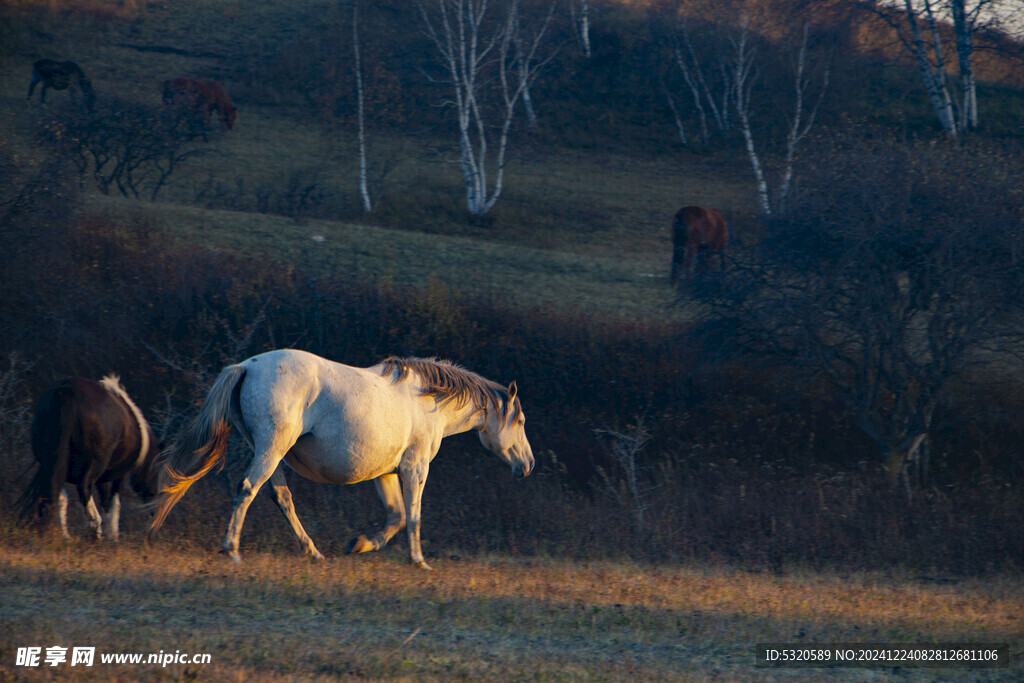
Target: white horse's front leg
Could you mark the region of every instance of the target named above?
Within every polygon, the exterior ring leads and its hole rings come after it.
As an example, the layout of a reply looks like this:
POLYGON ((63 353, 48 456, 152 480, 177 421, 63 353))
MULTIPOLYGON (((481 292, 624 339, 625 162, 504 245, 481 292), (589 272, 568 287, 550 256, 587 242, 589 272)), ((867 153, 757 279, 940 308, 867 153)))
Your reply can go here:
POLYGON ((386 509, 386 517, 385 528, 371 538, 361 535, 350 542, 346 552, 352 554, 378 550, 386 545, 406 524, 406 510, 398 475, 390 472, 373 480, 379 496, 386 509))
POLYGON ((420 532, 421 506, 422 494, 429 467, 429 459, 425 457, 416 460, 412 465, 403 465, 400 469, 405 496, 405 502, 411 562, 422 568, 428 570, 432 568, 425 562, 421 547, 420 532))
POLYGON ((245 476, 240 482, 236 493, 232 515, 222 545, 221 552, 226 553, 234 562, 240 562, 241 558, 238 551, 241 531, 247 510, 262 485, 270 478, 280 462, 281 457, 275 457, 265 452, 252 462, 245 476))
POLYGON ((305 554, 319 560, 325 559, 306 532, 296 514, 291 493, 282 469, 278 467, 270 479, 274 501, 288 520, 294 532, 305 549, 305 554))

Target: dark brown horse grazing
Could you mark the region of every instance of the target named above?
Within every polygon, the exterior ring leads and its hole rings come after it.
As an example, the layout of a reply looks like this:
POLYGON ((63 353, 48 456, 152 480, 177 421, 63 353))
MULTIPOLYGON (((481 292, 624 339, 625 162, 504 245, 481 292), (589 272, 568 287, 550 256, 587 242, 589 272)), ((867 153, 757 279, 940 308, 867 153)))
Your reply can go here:
POLYGON ((728 228, 724 219, 719 211, 697 206, 685 206, 676 213, 673 222, 673 254, 671 276, 671 281, 674 286, 685 276, 692 275, 697 263, 698 254, 703 251, 713 250, 719 252, 719 265, 724 265, 724 257, 729 238, 728 228))
POLYGON ((187 77, 179 77, 163 82, 163 101, 166 105, 181 104, 188 106, 198 115, 208 119, 215 111, 219 112, 222 122, 227 129, 232 129, 237 117, 237 110, 222 84, 216 80, 206 81, 201 81, 187 77))
POLYGON ((107 376, 99 383, 83 378, 69 378, 58 381, 45 391, 37 403, 32 429, 32 448, 39 467, 31 483, 18 502, 23 519, 31 517, 45 530, 50 528, 53 515, 52 504, 57 501, 62 533, 69 539, 66 517, 68 497, 64 485, 74 484, 90 518, 90 529, 97 540, 103 536, 104 520, 108 537, 117 541, 120 506, 119 492, 125 483, 129 483, 145 502, 154 498, 158 472, 157 455, 159 449, 152 430, 140 411, 128 396, 116 376, 107 376), (98 511, 93 496, 98 491, 103 518, 98 511))
POLYGON ((31 98, 36 85, 42 82, 40 100, 45 102, 45 93, 48 88, 59 90, 68 89, 74 99, 76 89, 81 93, 88 111, 93 112, 95 97, 95 93, 89 80, 85 75, 83 71, 75 62, 69 61, 58 62, 50 59, 40 59, 33 64, 33 70, 27 97, 31 98))

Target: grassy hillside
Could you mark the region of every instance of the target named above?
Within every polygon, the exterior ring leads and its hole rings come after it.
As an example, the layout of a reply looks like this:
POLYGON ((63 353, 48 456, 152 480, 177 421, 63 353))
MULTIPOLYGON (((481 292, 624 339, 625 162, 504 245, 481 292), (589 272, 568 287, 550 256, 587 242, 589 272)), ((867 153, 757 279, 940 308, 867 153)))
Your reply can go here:
MULTIPOLYGON (((155 107, 163 78, 180 73, 224 79, 241 107, 237 130, 215 135, 207 157, 192 160, 176 173, 157 204, 101 196, 88 187, 82 212, 143 218, 172 238, 194 239, 198 231, 212 244, 289 257, 319 249, 318 261, 334 271, 353 267, 415 285, 433 277, 466 294, 487 297, 498 275, 514 300, 603 309, 613 316, 663 315, 672 295, 664 285, 668 267, 670 218, 680 204, 690 202, 724 206, 742 241, 754 206, 743 166, 734 158, 709 158, 674 150, 670 138, 663 153, 640 156, 610 149, 563 150, 521 130, 514 144, 503 197, 493 213, 482 220, 468 221, 451 137, 436 123, 431 100, 419 102, 431 128, 411 119, 404 128, 389 125, 371 132, 371 164, 394 166, 383 181, 371 188, 379 201, 376 215, 367 219, 358 210, 353 126, 324 126, 314 107, 304 105, 298 92, 278 93, 275 84, 249 82, 239 62, 257 58, 253 25, 273 25, 271 44, 309 38, 298 34, 302 22, 276 4, 259 5, 236 17, 230 4, 203 3, 186 12, 144 3, 132 16, 100 16, 88 11, 70 12, 69 18, 91 17, 103 30, 92 32, 80 23, 27 11, 20 18, 24 23, 4 60, 0 106, 11 114, 0 126, 5 144, 23 154, 40 155, 31 143, 39 117, 61 110, 68 95, 52 91, 47 105, 23 99, 33 58, 75 56, 91 77, 101 100, 115 96, 155 107), (312 186, 316 197, 286 220, 259 211, 289 212, 297 192, 312 186), (172 46, 201 55, 231 55, 230 59, 140 51, 128 46, 172 46), (458 238, 452 242, 416 237, 443 233, 458 238), (353 228, 355 222, 389 229, 353 228), (324 235, 324 243, 309 244, 315 235, 324 235), (228 29, 210 32, 211 24, 228 29), (491 274, 481 282, 481 269, 491 274)), ((252 70, 272 70, 280 55, 272 52, 252 70)))

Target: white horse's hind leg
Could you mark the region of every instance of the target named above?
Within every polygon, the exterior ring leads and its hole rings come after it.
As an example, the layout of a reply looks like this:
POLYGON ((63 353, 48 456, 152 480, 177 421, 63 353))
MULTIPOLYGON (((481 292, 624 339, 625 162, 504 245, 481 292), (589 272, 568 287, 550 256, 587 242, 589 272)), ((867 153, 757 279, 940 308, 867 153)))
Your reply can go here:
POLYGON ((274 501, 288 520, 294 532, 305 549, 305 554, 317 560, 323 560, 324 556, 318 551, 310 537, 308 536, 296 514, 291 493, 287 485, 286 477, 279 466, 270 479, 274 501))
POLYGON ((103 535, 102 522, 102 518, 95 504, 94 496, 90 494, 86 507, 86 511, 89 517, 89 529, 97 540, 102 539, 103 535))
POLYGON ((109 507, 104 517, 104 524, 108 538, 113 542, 118 542, 119 538, 119 526, 120 504, 119 495, 115 493, 112 495, 109 507))
POLYGON ((68 529, 67 519, 68 499, 68 494, 65 488, 61 486, 58 497, 58 514, 61 530, 63 537, 69 540, 71 539, 68 529))
POLYGON ((371 538, 361 535, 350 542, 346 553, 359 553, 378 550, 386 545, 406 524, 405 505, 399 480, 397 475, 392 473, 383 475, 374 480, 378 494, 386 509, 387 513, 385 528, 371 538))
POLYGON ((261 487, 273 474, 287 449, 286 447, 277 458, 268 451, 264 451, 254 459, 240 483, 234 501, 234 506, 231 518, 222 545, 222 552, 226 554, 235 562, 240 562, 241 558, 238 551, 241 531, 247 510, 261 487))

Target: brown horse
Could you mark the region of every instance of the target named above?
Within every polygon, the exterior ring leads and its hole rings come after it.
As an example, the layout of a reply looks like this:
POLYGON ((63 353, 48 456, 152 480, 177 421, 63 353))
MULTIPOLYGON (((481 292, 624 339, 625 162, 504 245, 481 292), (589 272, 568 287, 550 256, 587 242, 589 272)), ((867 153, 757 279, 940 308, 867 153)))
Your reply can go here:
POLYGON ((173 79, 165 81, 163 85, 163 101, 166 105, 183 104, 193 109, 197 115, 208 119, 215 111, 219 112, 222 122, 227 129, 232 129, 237 117, 237 110, 222 84, 216 80, 202 81, 186 77, 178 77, 173 79))
POLYGON ((76 89, 81 93, 88 111, 93 112, 95 97, 95 93, 89 80, 79 66, 72 61, 59 62, 49 59, 40 59, 34 63, 27 97, 30 99, 37 84, 42 83, 40 100, 45 103, 45 93, 48 88, 56 90, 64 90, 68 89, 74 100, 76 89))
POLYGON ((686 275, 691 275, 696 267, 698 254, 703 251, 713 250, 719 252, 719 266, 724 265, 724 257, 729 238, 728 228, 724 219, 719 211, 697 206, 685 206, 676 213, 673 222, 673 254, 671 276, 671 281, 674 286, 686 275))
POLYGON ((92 533, 97 539, 105 535, 117 542, 121 490, 130 485, 145 502, 151 500, 155 494, 160 465, 158 455, 159 447, 152 429, 115 376, 107 376, 100 382, 79 378, 67 378, 54 383, 39 399, 32 425, 32 448, 39 467, 29 486, 17 503, 23 518, 30 518, 47 530, 53 515, 53 504, 57 505, 62 533, 70 539, 67 524, 68 485, 74 486, 89 516, 92 533), (101 512, 97 508, 93 493, 98 494, 101 512))

